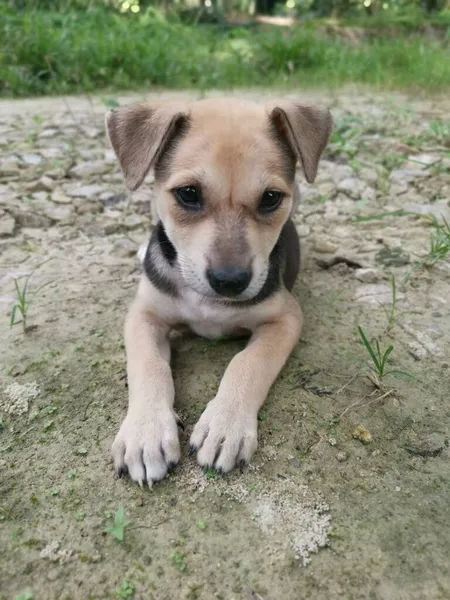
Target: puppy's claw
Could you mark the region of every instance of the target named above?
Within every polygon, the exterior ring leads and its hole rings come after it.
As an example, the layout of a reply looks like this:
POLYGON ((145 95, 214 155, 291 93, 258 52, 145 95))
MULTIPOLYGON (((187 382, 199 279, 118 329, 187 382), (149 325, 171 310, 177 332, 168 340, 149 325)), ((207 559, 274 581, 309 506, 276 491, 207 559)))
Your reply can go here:
POLYGON ((241 459, 239 462, 239 470, 241 474, 243 474, 245 465, 246 464, 244 459, 241 459))
POLYGON ((190 445, 189 448, 189 455, 190 457, 194 455, 197 450, 197 449, 194 445, 190 445))
POLYGON ((121 479, 123 472, 122 468, 120 467, 115 470, 114 479, 116 480, 121 479))

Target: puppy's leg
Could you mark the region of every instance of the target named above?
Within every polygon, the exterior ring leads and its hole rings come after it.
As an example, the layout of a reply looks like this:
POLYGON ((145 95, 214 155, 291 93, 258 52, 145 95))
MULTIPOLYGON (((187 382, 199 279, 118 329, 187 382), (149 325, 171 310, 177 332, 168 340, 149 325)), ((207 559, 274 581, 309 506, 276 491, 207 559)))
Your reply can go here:
POLYGON ((179 462, 180 450, 177 427, 177 418, 173 410, 174 396, 174 386, 170 366, 169 328, 149 311, 142 300, 137 297, 132 305, 127 316, 125 327, 125 341, 127 357, 127 368, 129 392, 129 406, 127 415, 113 443, 112 452, 117 474, 120 475, 123 471, 128 470, 130 477, 141 485, 146 480, 151 487, 153 482, 163 478, 170 467, 179 462))
POLYGON ((283 313, 279 315, 278 319, 261 325, 255 330, 246 348, 235 356, 230 363, 221 382, 217 395, 207 406, 195 427, 190 440, 192 451, 198 450, 197 459, 202 467, 213 467, 224 472, 230 471, 237 463, 242 467, 251 457, 257 447, 257 421, 258 411, 265 399, 270 388, 298 340, 301 332, 302 318, 300 308, 290 294, 286 299, 283 313))

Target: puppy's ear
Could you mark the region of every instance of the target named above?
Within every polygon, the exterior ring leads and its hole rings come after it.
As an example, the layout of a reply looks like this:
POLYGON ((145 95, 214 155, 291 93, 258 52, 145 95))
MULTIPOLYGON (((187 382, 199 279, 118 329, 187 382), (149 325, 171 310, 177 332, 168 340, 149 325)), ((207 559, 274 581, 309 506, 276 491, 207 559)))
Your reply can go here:
POLYGON ((134 191, 141 185, 151 167, 155 165, 172 140, 183 123, 187 123, 188 115, 179 106, 163 105, 154 107, 144 104, 136 104, 131 106, 115 109, 106 114, 106 126, 109 139, 122 169, 127 186, 134 191))
POLYGON ((284 102, 279 104, 270 112, 270 117, 278 132, 286 139, 297 158, 301 161, 306 179, 310 183, 314 182, 316 175, 320 158, 328 142, 333 126, 332 116, 328 109, 317 107, 300 105, 292 102, 284 102))

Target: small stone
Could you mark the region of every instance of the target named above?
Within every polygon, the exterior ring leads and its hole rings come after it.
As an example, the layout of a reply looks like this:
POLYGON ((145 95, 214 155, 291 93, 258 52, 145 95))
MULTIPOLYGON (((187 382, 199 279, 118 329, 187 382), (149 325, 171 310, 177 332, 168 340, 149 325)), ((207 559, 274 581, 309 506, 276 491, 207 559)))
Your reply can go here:
POLYGON ((15 162, 7 162, 0 164, 0 177, 11 177, 19 175, 20 171, 19 165, 15 162))
POLYGON ((406 265, 410 263, 410 257, 408 253, 404 251, 401 247, 396 247, 390 248, 386 247, 381 250, 376 254, 375 259, 377 263, 387 267, 398 267, 406 265))
POLYGON ((400 181, 392 183, 389 189, 389 193, 393 196, 399 196, 404 194, 409 191, 408 190, 409 188, 406 182, 400 181))
POLYGON ((124 220, 123 224, 126 230, 134 230, 140 227, 149 227, 150 225, 149 219, 147 217, 139 215, 128 215, 124 220))
POLYGON ((30 165, 38 165, 42 162, 42 158, 43 157, 38 154, 31 153, 27 153, 22 155, 22 159, 25 164, 30 165))
POLYGON ((373 440, 371 433, 364 427, 362 425, 358 425, 354 430, 352 433, 352 438, 357 439, 363 443, 363 444, 367 444, 372 442, 373 440))
POLYGON ((101 132, 100 130, 94 127, 85 126, 81 126, 81 128, 86 137, 93 139, 99 136, 101 132))
POLYGON ((104 186, 96 184, 91 184, 93 185, 88 185, 75 188, 70 191, 69 195, 73 197, 78 197, 89 198, 93 196, 97 195, 104 191, 104 186))
POLYGON ((304 238, 309 236, 311 232, 310 226, 306 224, 302 224, 297 227, 297 231, 299 238, 304 238))
POLYGON ((115 245, 113 249, 113 255, 125 258, 135 256, 136 252, 136 245, 132 241, 127 238, 121 238, 115 245))
POLYGON ((55 206, 50 207, 45 210, 45 215, 53 221, 56 222, 65 222, 68 224, 73 221, 73 210, 71 206, 66 206, 60 205, 62 206, 55 206))
POLYGON ((59 204, 70 204, 73 200, 63 192, 61 188, 56 188, 53 192, 51 196, 51 199, 54 203, 59 204))
POLYGON ((376 186, 378 179, 378 175, 377 171, 373 168, 368 167, 364 167, 360 170, 359 175, 361 179, 362 179, 368 183, 372 186, 376 186))
POLYGON ((337 442, 336 438, 332 437, 331 436, 328 440, 329 444, 332 446, 336 446, 337 442))
POLYGON ((14 234, 15 226, 15 219, 7 214, 0 217, 0 238, 12 236, 14 234))
POLYGON ((417 342, 410 342, 408 345, 408 350, 411 355, 416 361, 420 361, 425 359, 426 357, 427 359, 428 354, 426 350, 422 345, 417 342))
POLYGON ((445 436, 439 433, 431 433, 408 443, 405 448, 410 454, 425 457, 434 457, 439 455, 445 447, 447 445, 445 436))
POLYGON ((104 159, 106 163, 111 164, 115 164, 117 161, 117 159, 113 150, 106 150, 104 154, 104 159))
MULTIPOLYGON (((365 284, 356 289, 354 297, 355 300, 361 302, 366 302, 375 305, 392 303, 392 287, 385 284, 377 283, 375 284, 365 284)), ((397 291, 397 300, 401 300, 405 297, 403 293, 397 291)))
POLYGON ((378 270, 373 268, 363 268, 355 270, 355 278, 364 283, 375 283, 380 279, 380 274, 378 270))
POLYGON ((331 254, 335 252, 338 248, 338 246, 325 239, 320 238, 315 240, 313 247, 313 251, 320 253, 329 253, 331 254))
POLYGON ((294 459, 290 461, 290 465, 294 468, 299 469, 301 468, 301 463, 296 459, 294 459))
POLYGON ((107 221, 103 223, 103 230, 105 235, 110 235, 119 232, 121 229, 121 224, 119 221, 115 220, 107 220, 107 221))
POLYGON ((103 206, 107 207, 108 206, 114 206, 123 203, 127 200, 127 196, 124 194, 111 194, 111 192, 104 192, 98 197, 103 206))
POLYGON ((58 129, 54 127, 50 127, 52 128, 47 128, 40 132, 39 137, 40 138, 45 138, 43 139, 55 137, 57 134, 58 133, 58 129))
POLYGON ((441 156, 437 154, 436 155, 426 154, 420 154, 418 155, 414 155, 408 156, 408 161, 410 161, 413 165, 417 165, 418 167, 422 166, 424 168, 432 165, 441 161, 441 156))
POLYGON ((70 173, 75 176, 82 178, 89 177, 95 175, 101 175, 108 170, 108 166, 105 162, 100 160, 91 161, 80 163, 71 169, 70 173))
POLYGON ((339 462, 345 462, 348 458, 348 454, 345 452, 341 451, 337 453, 336 458, 338 461, 339 462))
POLYGON ((49 177, 44 175, 38 180, 32 181, 25 186, 25 190, 32 193, 37 192, 48 192, 52 191, 56 188, 57 184, 54 180, 49 177))
POLYGON ((43 215, 30 212, 14 212, 14 216, 17 222, 21 227, 38 228, 40 229, 49 227, 51 224, 51 220, 47 217, 43 215))
POLYGON ((340 181, 337 187, 338 192, 341 192, 345 194, 354 199, 360 199, 361 195, 362 189, 361 181, 355 178, 348 178, 340 181))
POLYGON ((93 201, 87 201, 89 202, 84 202, 76 207, 76 212, 81 215, 86 214, 97 214, 103 212, 103 206, 99 202, 93 201))

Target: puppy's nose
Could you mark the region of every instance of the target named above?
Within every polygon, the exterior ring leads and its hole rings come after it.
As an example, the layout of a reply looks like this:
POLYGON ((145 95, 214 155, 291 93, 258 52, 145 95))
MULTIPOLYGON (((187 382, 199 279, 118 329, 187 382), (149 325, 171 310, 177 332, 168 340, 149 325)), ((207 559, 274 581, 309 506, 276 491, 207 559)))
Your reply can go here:
POLYGON ((207 270, 207 278, 214 291, 223 296, 234 296, 239 294, 247 288, 250 282, 252 274, 250 269, 232 268, 216 268, 207 270))

